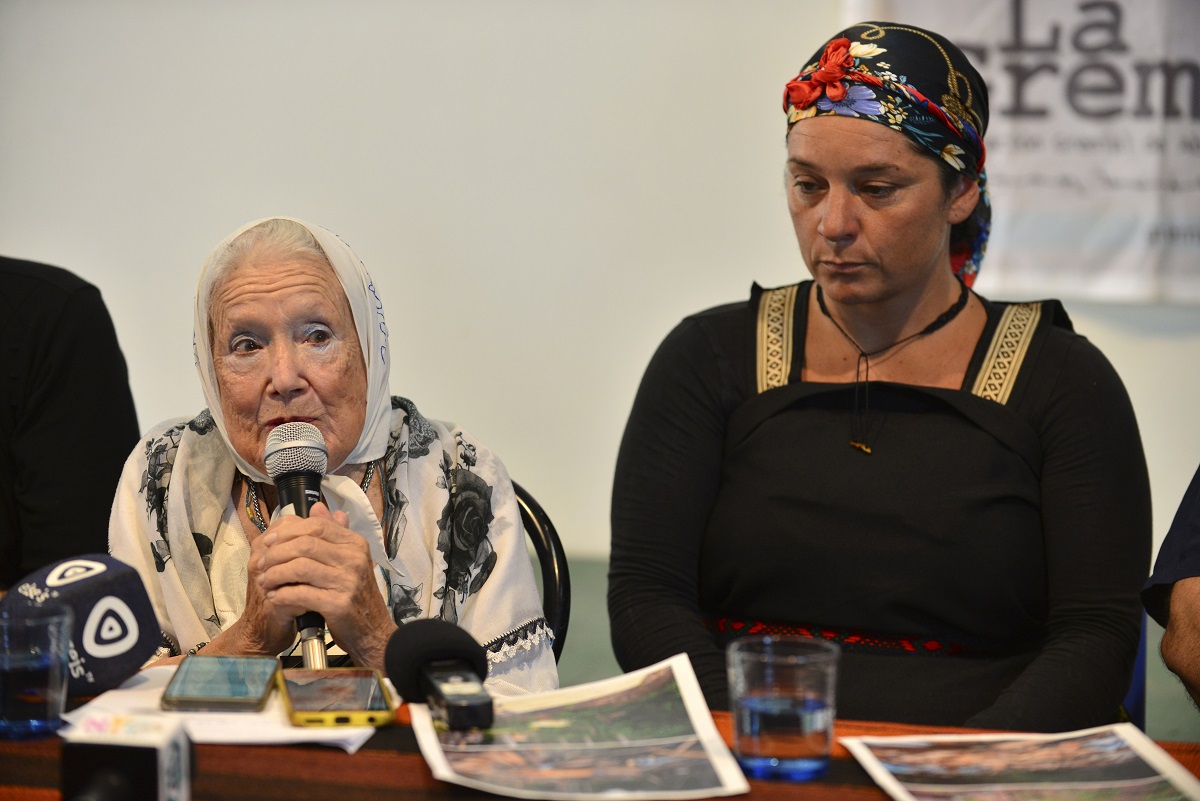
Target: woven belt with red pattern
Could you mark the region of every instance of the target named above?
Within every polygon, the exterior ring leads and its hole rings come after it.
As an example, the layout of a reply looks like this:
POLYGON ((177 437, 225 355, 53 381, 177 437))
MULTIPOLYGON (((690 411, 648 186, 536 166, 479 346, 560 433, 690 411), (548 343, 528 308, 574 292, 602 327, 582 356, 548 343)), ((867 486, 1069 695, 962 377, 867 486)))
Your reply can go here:
POLYGON ((725 639, 748 635, 798 636, 834 642, 846 646, 901 653, 952 656, 966 655, 969 650, 960 644, 929 637, 884 634, 851 629, 778 624, 759 621, 736 620, 726 617, 705 620, 705 626, 711 631, 725 639))

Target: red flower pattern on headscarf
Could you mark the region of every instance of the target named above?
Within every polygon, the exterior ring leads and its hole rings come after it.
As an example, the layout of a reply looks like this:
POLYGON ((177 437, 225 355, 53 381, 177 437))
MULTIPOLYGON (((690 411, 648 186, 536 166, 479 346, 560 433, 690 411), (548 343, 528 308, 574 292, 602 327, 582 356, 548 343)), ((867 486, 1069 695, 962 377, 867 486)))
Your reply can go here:
POLYGON ((806 108, 814 102, 824 93, 833 102, 841 101, 846 93, 846 86, 841 81, 847 77, 847 71, 854 66, 854 60, 850 53, 851 41, 847 38, 843 37, 830 41, 827 45, 816 70, 808 75, 808 81, 798 80, 801 76, 786 85, 784 107, 790 105, 800 109, 806 108))

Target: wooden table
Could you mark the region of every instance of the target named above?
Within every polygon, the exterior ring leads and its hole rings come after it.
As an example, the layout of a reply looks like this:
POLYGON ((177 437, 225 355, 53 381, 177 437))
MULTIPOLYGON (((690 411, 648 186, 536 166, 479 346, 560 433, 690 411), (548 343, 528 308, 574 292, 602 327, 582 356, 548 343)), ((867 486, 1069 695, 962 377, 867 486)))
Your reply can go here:
MULTIPOLYGON (((435 780, 418 750, 411 728, 402 725, 381 730, 354 756, 328 746, 244 746, 196 745, 192 797, 198 801, 259 801, 263 799, 312 799, 316 801, 378 801, 382 799, 497 798, 493 795, 435 780)), ((60 799, 59 782, 60 737, 53 737, 32 741, 0 742, 0 799, 7 801, 50 801, 60 799)), ((749 798, 815 801, 889 801, 887 797, 839 744, 828 774, 821 780, 803 784, 751 781, 749 798)), ((836 736, 920 734, 969 731, 923 726, 845 721, 836 722, 836 736)), ((1200 776, 1200 743, 1160 743, 1170 753, 1195 775, 1200 776)), ((714 720, 728 743, 732 725, 728 712, 714 712, 714 720)))

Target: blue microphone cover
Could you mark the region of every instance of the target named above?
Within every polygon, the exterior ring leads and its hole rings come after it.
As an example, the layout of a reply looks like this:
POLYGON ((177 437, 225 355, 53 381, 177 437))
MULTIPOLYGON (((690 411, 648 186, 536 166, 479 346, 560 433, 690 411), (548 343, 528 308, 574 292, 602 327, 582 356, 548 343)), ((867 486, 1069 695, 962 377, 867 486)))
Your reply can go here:
POLYGON ((149 596, 137 571, 127 564, 106 554, 86 554, 57 562, 32 573, 16 582, 0 602, 0 608, 18 617, 22 608, 54 604, 68 606, 74 613, 69 669, 68 692, 71 697, 93 696, 117 686, 136 673, 155 651, 162 637, 149 596))

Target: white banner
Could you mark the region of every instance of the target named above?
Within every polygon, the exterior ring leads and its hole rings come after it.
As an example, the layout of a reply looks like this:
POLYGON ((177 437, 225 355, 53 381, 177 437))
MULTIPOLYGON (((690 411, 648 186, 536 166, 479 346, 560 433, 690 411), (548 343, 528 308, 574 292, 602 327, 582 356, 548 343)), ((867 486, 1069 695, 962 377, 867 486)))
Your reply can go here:
POLYGON ((847 12, 855 17, 914 24, 944 34, 963 49, 983 75, 990 91, 990 121, 985 140, 993 209, 993 233, 977 287, 992 296, 1054 296, 1097 300, 1200 302, 1200 0, 883 0, 847 3, 847 12))

